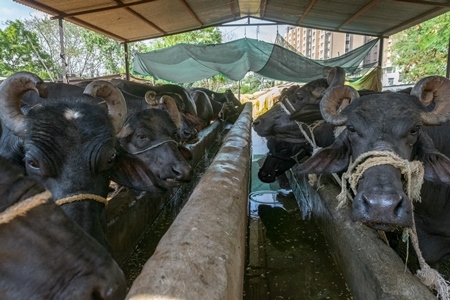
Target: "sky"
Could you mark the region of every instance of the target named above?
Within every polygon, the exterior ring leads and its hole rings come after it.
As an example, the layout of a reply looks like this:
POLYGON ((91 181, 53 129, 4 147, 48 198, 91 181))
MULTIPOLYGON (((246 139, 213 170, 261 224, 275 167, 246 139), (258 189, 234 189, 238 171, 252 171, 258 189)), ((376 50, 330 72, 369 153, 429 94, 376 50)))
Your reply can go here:
MULTIPOLYGON (((224 42, 246 37, 249 38, 258 39, 266 42, 273 43, 276 37, 277 31, 282 35, 285 35, 287 26, 266 25, 262 26, 253 26, 219 27, 224 35, 224 42)), ((32 16, 45 15, 41 12, 18 3, 11 0, 0 0, 0 29, 4 29, 6 27, 4 23, 8 20, 13 20, 30 18, 32 16)), ((252 23, 261 23, 264 21, 256 20, 252 20, 252 23)), ((238 23, 243 23, 246 21, 241 21, 238 23)))

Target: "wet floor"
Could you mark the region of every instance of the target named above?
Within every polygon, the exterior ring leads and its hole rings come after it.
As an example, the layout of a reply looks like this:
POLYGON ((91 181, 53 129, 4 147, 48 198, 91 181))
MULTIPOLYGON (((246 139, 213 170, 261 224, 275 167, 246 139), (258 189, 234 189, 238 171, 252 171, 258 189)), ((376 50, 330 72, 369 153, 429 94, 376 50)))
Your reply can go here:
POLYGON ((244 299, 268 300, 273 299, 352 299, 342 275, 339 271, 331 255, 330 250, 323 235, 313 219, 309 220, 302 220, 302 216, 288 182, 286 178, 281 178, 277 182, 269 184, 261 182, 257 177, 257 173, 264 160, 267 150, 265 146, 265 140, 253 133, 252 138, 253 151, 251 192, 249 196, 249 227, 248 231, 247 264, 245 272, 244 299))

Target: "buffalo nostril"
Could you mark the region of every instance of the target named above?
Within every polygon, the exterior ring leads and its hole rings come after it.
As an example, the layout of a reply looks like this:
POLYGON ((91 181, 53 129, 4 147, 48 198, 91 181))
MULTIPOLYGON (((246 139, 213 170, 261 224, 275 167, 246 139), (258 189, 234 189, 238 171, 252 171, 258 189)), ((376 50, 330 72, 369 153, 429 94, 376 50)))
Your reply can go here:
POLYGON ((179 181, 190 181, 192 178, 192 170, 189 166, 185 167, 184 165, 180 164, 174 164, 176 165, 172 165, 171 170, 174 178, 179 181))
POLYGON ((403 197, 396 193, 380 194, 376 194, 366 193, 362 195, 363 205, 365 209, 369 214, 376 215, 383 215, 383 214, 392 216, 396 217, 403 213, 403 197))
POLYGON ((183 133, 184 136, 188 138, 192 138, 196 136, 197 135, 197 131, 195 130, 184 130, 183 133))
POLYGON ((173 166, 172 167, 172 171, 174 174, 177 179, 182 173, 178 167, 179 166, 175 165, 173 166))
POLYGON ((403 201, 404 199, 399 194, 398 197, 397 205, 393 205, 395 206, 394 209, 394 214, 395 216, 399 216, 403 211, 403 201))
POLYGON ((258 126, 260 123, 260 121, 255 120, 252 125, 254 126, 252 127, 258 126))

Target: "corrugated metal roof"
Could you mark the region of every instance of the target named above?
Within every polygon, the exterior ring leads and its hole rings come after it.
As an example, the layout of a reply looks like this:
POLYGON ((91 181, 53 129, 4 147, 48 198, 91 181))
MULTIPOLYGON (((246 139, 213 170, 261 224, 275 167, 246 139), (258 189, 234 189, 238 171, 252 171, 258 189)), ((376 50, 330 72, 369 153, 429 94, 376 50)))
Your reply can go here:
POLYGON ((14 1, 44 12, 56 18, 62 18, 68 21, 110 37, 121 42, 130 42, 154 38, 214 26, 219 26, 226 23, 250 17, 281 24, 365 35, 387 37, 402 30, 437 16, 450 10, 450 1, 446 0, 278 0, 118 0, 66 0, 62 1, 50 0, 14 0, 14 1))

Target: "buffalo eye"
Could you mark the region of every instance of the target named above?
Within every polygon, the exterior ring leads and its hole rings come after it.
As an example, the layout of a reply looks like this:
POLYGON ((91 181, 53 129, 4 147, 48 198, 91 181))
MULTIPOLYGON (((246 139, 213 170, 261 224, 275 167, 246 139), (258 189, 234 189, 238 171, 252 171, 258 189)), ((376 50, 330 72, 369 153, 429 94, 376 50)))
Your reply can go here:
POLYGON ((114 153, 109 157, 107 164, 110 165, 112 165, 115 161, 117 155, 118 154, 114 153))
POLYGON ((143 140, 147 138, 146 135, 142 134, 137 134, 137 138, 140 140, 143 140))
POLYGON ((347 125, 346 127, 348 131, 353 132, 355 132, 356 131, 354 127, 351 125, 347 125))
POLYGON ((27 158, 26 161, 27 165, 33 169, 39 169, 40 167, 40 165, 38 161, 34 159, 30 158, 27 158))
POLYGON ((415 126, 411 129, 410 134, 415 135, 417 135, 420 129, 420 125, 417 125, 415 126))

